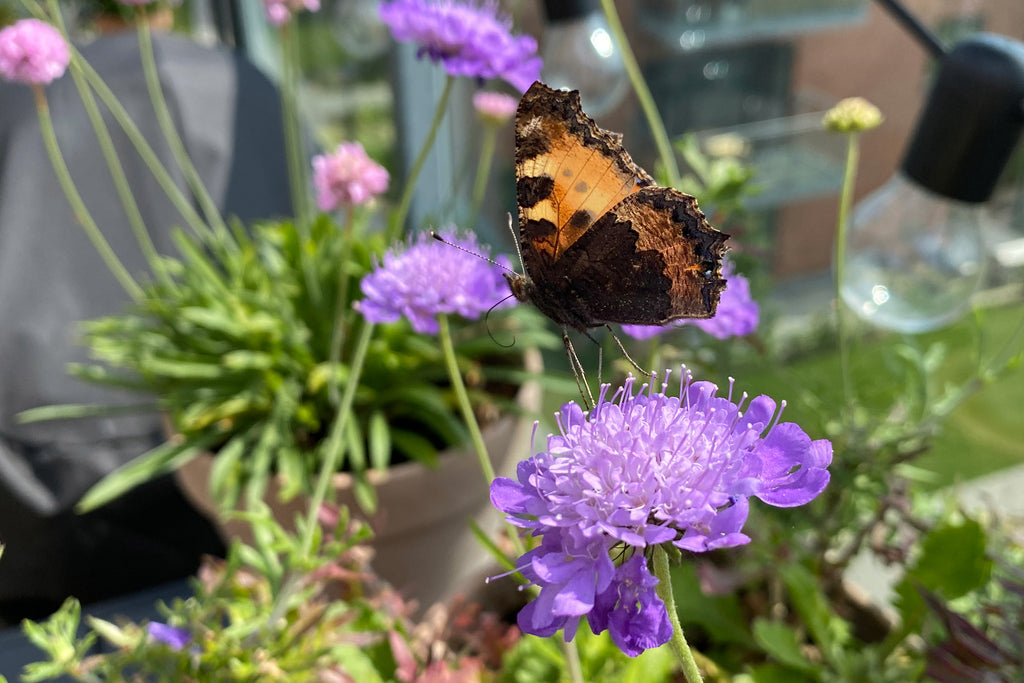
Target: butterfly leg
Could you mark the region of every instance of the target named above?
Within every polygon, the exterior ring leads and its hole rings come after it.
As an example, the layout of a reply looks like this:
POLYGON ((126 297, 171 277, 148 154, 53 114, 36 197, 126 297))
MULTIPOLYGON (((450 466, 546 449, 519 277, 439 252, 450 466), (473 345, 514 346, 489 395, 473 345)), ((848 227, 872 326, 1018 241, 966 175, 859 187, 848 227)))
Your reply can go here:
POLYGON ((609 325, 605 324, 606 327, 614 340, 620 351, 629 363, 636 369, 638 373, 648 378, 653 377, 653 372, 644 370, 628 353, 620 339, 609 325))
POLYGON ((583 334, 596 345, 598 350, 598 368, 597 372, 598 376, 598 385, 601 386, 603 379, 603 344, 598 340, 588 331, 584 329, 583 334))
POLYGON ((593 408, 595 402, 588 383, 585 374, 582 364, 577 355, 569 337, 567 328, 563 327, 562 334, 563 343, 582 399, 587 410, 593 408))

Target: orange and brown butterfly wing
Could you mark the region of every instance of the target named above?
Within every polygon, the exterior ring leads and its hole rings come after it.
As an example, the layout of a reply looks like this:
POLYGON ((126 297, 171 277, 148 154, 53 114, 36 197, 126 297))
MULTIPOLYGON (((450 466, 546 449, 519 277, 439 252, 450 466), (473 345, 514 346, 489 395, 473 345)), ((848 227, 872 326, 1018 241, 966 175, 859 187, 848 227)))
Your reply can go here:
POLYGON ((604 214, 637 189, 655 184, 652 178, 634 162, 622 148, 620 135, 601 129, 582 111, 578 91, 554 90, 536 81, 521 99, 516 116, 516 168, 520 226, 530 237, 520 236, 524 253, 536 252, 548 262, 556 261, 604 214))
POLYGON ((561 289, 557 295, 574 306, 591 326, 606 323, 658 325, 680 318, 708 318, 713 316, 726 283, 720 272, 727 236, 710 227, 693 197, 669 188, 651 187, 638 190, 600 218, 564 255, 559 265, 562 277, 554 280, 544 277, 534 286, 561 289))
POLYGON ((535 82, 521 100, 516 118, 516 160, 521 249, 527 278, 509 278, 516 297, 531 301, 556 322, 582 330, 609 322, 628 324, 661 324, 681 317, 704 318, 713 316, 724 284, 720 270, 726 236, 710 227, 692 196, 661 187, 622 150, 620 135, 602 130, 581 111, 578 93, 554 90, 535 82))

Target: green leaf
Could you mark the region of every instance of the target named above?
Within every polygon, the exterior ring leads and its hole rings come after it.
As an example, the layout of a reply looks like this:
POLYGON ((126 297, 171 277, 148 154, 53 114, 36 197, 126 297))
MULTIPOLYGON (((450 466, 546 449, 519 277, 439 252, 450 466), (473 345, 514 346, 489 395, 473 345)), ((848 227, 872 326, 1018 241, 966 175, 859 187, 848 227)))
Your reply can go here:
POLYGON ((76 363, 69 363, 66 367, 68 374, 91 383, 122 388, 131 390, 149 392, 152 388, 150 384, 133 374, 114 372, 105 366, 76 363))
POLYGON ((992 561, 986 554, 987 537, 983 528, 978 522, 969 519, 958 525, 943 525, 932 530, 922 539, 921 552, 915 565, 907 574, 912 579, 947 599, 954 599, 985 586, 991 575, 992 561))
POLYGON ((154 356, 140 361, 139 366, 144 368, 147 375, 164 377, 172 379, 191 380, 217 380, 225 375, 224 369, 219 362, 205 362, 187 361, 163 358, 154 356))
POLYGON ((269 354, 261 352, 245 350, 235 350, 223 355, 221 361, 224 366, 233 370, 265 370, 273 367, 276 363, 275 357, 269 354))
POLYGON ((180 321, 191 323, 209 330, 231 337, 241 339, 245 339, 248 331, 239 321, 232 317, 225 311, 204 306, 184 306, 176 309, 176 315, 180 321))
POLYGON ((59 419, 73 419, 102 416, 107 417, 116 415, 137 414, 156 411, 157 407, 156 403, 148 403, 120 405, 82 404, 66 404, 43 406, 22 411, 15 416, 19 423, 27 423, 59 419))
POLYGON ((778 662, 799 670, 812 672, 818 668, 805 657, 801 648, 801 640, 796 631, 784 623, 760 618, 756 618, 753 627, 753 633, 755 641, 762 649, 778 662))
POLYGON ((434 445, 427 439, 418 433, 395 428, 391 432, 391 439, 395 447, 395 451, 403 454, 412 460, 431 466, 436 466, 438 453, 434 445))
POLYGON ((107 475, 86 492, 75 508, 78 513, 90 512, 110 502, 140 484, 172 471, 189 461, 199 453, 208 449, 218 439, 220 435, 206 435, 192 439, 187 439, 181 442, 169 441, 128 462, 107 475))
POLYGON ((241 474, 239 465, 242 455, 247 451, 247 438, 248 432, 234 437, 215 454, 210 471, 209 487, 222 510, 228 510, 233 508, 237 502, 237 493, 241 474))
POLYGON ((895 603, 900 612, 904 632, 912 632, 918 629, 928 611, 917 587, 922 586, 949 600, 958 598, 986 584, 991 573, 992 561, 986 556, 985 549, 987 540, 983 528, 973 520, 967 520, 958 525, 948 524, 931 529, 921 541, 921 551, 915 564, 894 589, 898 597, 895 603))
POLYGON ((306 472, 301 451, 295 446, 279 447, 276 457, 277 473, 283 484, 279 492, 279 498, 283 501, 289 501, 306 489, 306 472))
POLYGON ((367 467, 366 450, 366 446, 361 429, 356 420, 350 419, 345 423, 345 437, 347 450, 349 455, 352 468, 357 471, 364 471, 367 467))
POLYGON ((377 493, 375 488, 371 482, 367 479, 364 472, 356 471, 353 475, 354 486, 353 491, 357 503, 363 511, 371 515, 377 513, 378 502, 377 493))
POLYGON ((342 666, 345 673, 352 680, 364 683, 381 683, 385 680, 377 670, 376 664, 360 647, 354 644, 343 643, 332 648, 332 654, 342 666))
POLYGON ((108 642, 120 648, 128 647, 134 644, 135 640, 127 634, 120 628, 111 622, 92 616, 87 616, 86 620, 93 631, 97 633, 108 642))
POLYGON ((378 410, 373 412, 369 418, 368 425, 367 439, 369 448, 370 467, 374 469, 381 470, 386 469, 390 461, 392 450, 390 428, 386 417, 383 412, 378 410))
POLYGON ((779 573, 787 589, 795 610, 808 630, 811 639, 819 646, 826 657, 833 661, 838 660, 849 641, 851 631, 850 624, 834 613, 827 598, 823 593, 814 575, 802 565, 791 564, 780 567, 779 573))
MULTIPOLYGON (((47 630, 40 624, 27 619, 22 622, 21 628, 27 639, 35 646, 43 650, 48 650, 49 642, 49 636, 47 630)), ((73 598, 68 598, 68 600, 73 600, 73 598)), ((65 602, 65 606, 69 603, 65 602)))
POLYGON ((183 259, 187 264, 187 268, 183 271, 195 282, 201 282, 207 284, 206 289, 213 290, 225 295, 229 295, 230 291, 223 281, 221 276, 213 267, 211 262, 206 253, 196 246, 192 238, 184 231, 177 230, 172 233, 172 238, 183 259))

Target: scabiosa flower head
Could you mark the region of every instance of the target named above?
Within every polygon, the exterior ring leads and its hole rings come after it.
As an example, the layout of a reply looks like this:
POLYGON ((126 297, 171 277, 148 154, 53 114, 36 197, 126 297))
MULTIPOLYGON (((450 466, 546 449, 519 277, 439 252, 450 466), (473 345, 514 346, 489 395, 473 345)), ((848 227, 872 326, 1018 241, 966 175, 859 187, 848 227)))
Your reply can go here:
POLYGON ((419 46, 418 57, 427 56, 435 62, 441 62, 449 75, 481 79, 502 78, 524 93, 540 76, 541 61, 537 54, 537 43, 531 36, 512 36, 510 19, 498 14, 496 3, 489 1, 479 5, 451 0, 395 0, 381 5, 380 15, 397 41, 414 42, 419 46))
POLYGON ((313 12, 320 10, 320 0, 264 0, 266 15, 269 21, 276 26, 281 26, 288 22, 293 14, 302 10, 307 10, 313 12))
POLYGON ((63 75, 70 61, 70 51, 64 38, 58 29, 45 22, 32 18, 20 20, 0 30, 0 76, 7 80, 27 84, 46 85, 63 75))
POLYGON ((316 189, 318 206, 323 211, 331 211, 341 207, 347 207, 361 205, 369 202, 387 190, 389 182, 389 174, 385 168, 367 156, 361 144, 357 142, 346 142, 339 145, 333 153, 315 156, 312 161, 313 181, 316 189))
POLYGON ((637 325, 623 325, 622 329, 628 335, 636 339, 648 339, 668 330, 685 325, 692 325, 719 339, 725 339, 735 336, 743 336, 751 333, 756 329, 759 322, 759 306, 751 297, 749 281, 743 276, 736 273, 732 261, 724 261, 722 267, 722 275, 728 282, 726 289, 722 292, 715 316, 708 319, 681 319, 665 326, 637 325))
POLYGON ((150 637, 155 641, 166 645, 175 650, 181 650, 191 641, 191 633, 186 629, 172 626, 159 622, 149 622, 147 625, 147 631, 150 637))
POLYGON ((478 91, 473 98, 473 105, 479 117, 486 123, 495 127, 502 126, 510 120, 517 110, 518 101, 514 98, 502 93, 496 92, 478 91))
POLYGON ((566 404, 558 416, 559 433, 548 437, 546 450, 519 464, 516 479, 498 478, 491 485, 491 502, 506 515, 509 522, 542 537, 540 545, 519 559, 519 571, 540 588, 539 596, 519 613, 518 624, 524 632, 545 636, 563 628, 567 640, 573 637, 580 617, 586 616, 595 633, 608 629, 619 648, 632 656, 668 641, 671 636, 664 605, 655 592, 657 581, 647 566, 648 548, 667 542, 694 553, 740 545, 751 540, 741 531, 748 514, 750 496, 779 507, 799 506, 815 498, 828 484, 832 449, 828 440, 812 441, 796 423, 779 423, 775 401, 764 395, 749 401, 718 396, 714 383, 694 382, 685 370, 678 397, 666 395, 667 381, 659 391, 634 391, 633 377, 609 398, 609 386, 604 386, 594 409, 586 416, 576 403, 566 404))
POLYGON ((456 313, 468 319, 475 319, 505 298, 511 303, 509 288, 502 274, 502 267, 510 267, 507 257, 500 256, 495 260, 501 266, 496 266, 475 254, 487 256, 488 250, 479 244, 471 233, 460 238, 453 230, 440 233, 445 240, 462 247, 465 251, 436 240, 424 232, 409 246, 386 253, 382 263, 362 280, 361 289, 366 298, 355 303, 356 308, 372 323, 393 322, 404 316, 409 320, 414 330, 420 333, 433 334, 440 330, 436 317, 440 313, 456 313))

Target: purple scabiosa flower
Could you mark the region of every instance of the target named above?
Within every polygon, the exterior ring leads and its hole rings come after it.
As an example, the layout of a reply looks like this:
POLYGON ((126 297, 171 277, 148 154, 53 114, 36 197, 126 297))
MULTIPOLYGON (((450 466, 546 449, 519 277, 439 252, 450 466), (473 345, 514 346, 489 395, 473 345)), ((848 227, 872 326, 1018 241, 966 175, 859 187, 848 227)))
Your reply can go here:
POLYGON ((387 190, 389 182, 389 175, 386 169, 369 157, 360 143, 356 142, 340 143, 333 153, 315 156, 312 161, 313 181, 316 189, 318 206, 323 211, 331 211, 339 208, 361 205, 369 202, 387 190))
POLYGON ((381 4, 380 16, 389 27, 394 38, 401 42, 414 42, 419 46, 418 57, 428 56, 433 62, 441 62, 449 75, 481 79, 502 78, 521 92, 525 92, 533 82, 540 78, 541 61, 537 54, 537 43, 531 36, 512 36, 510 19, 499 15, 495 1, 488 1, 478 5, 450 0, 395 0, 381 4))
POLYGON ((191 633, 186 629, 172 626, 159 622, 149 622, 147 625, 147 631, 150 637, 155 641, 166 645, 175 650, 181 650, 191 641, 191 633))
POLYGON ((498 127, 509 122, 517 110, 518 100, 504 93, 480 91, 473 95, 473 105, 478 115, 485 123, 498 127))
POLYGON ((735 273, 734 265, 729 261, 724 261, 722 267, 722 275, 728 283, 722 294, 714 317, 707 319, 680 319, 666 325, 623 325, 622 329, 627 335, 640 340, 652 338, 668 330, 686 325, 693 325, 719 339, 725 339, 735 336, 744 336, 751 333, 757 328, 759 321, 759 306, 751 296, 749 281, 742 275, 735 273))
POLYGON ((459 238, 452 229, 441 233, 441 237, 462 249, 435 240, 428 233, 421 233, 416 240, 403 249, 391 250, 384 255, 383 263, 361 280, 361 289, 366 298, 354 304, 367 320, 375 323, 394 322, 404 315, 417 333, 436 334, 439 328, 436 316, 441 313, 455 313, 473 320, 505 298, 509 300, 509 289, 501 270, 510 267, 507 257, 497 256, 498 267, 475 254, 487 256, 488 252, 471 234, 459 238))
POLYGON ((566 404, 558 415, 559 433, 548 437, 546 450, 519 464, 516 479, 498 478, 491 485, 491 503, 506 514, 509 522, 542 537, 540 545, 519 559, 518 568, 528 580, 540 587, 539 596, 519 613, 518 624, 524 632, 547 637, 561 628, 570 640, 584 615, 596 633, 607 628, 617 646, 632 657, 671 638, 664 605, 655 592, 657 581, 648 568, 649 548, 666 542, 693 553, 740 545, 751 540, 742 532, 752 496, 777 507, 801 506, 814 498, 828 485, 832 448, 827 440, 812 441, 796 423, 780 423, 775 401, 766 396, 733 402, 732 392, 721 398, 714 383, 694 382, 684 368, 679 397, 666 395, 667 382, 657 391, 635 391, 632 376, 609 398, 609 387, 604 385, 595 408, 586 416, 576 403, 566 404))
POLYGON ((0 30, 0 76, 7 80, 32 85, 46 85, 64 74, 70 61, 70 52, 64 37, 57 28, 45 22, 32 18, 20 20, 0 30))
POLYGON ((303 10, 314 12, 320 9, 320 0, 264 0, 266 15, 269 21, 276 26, 281 26, 287 23, 293 14, 303 10))

